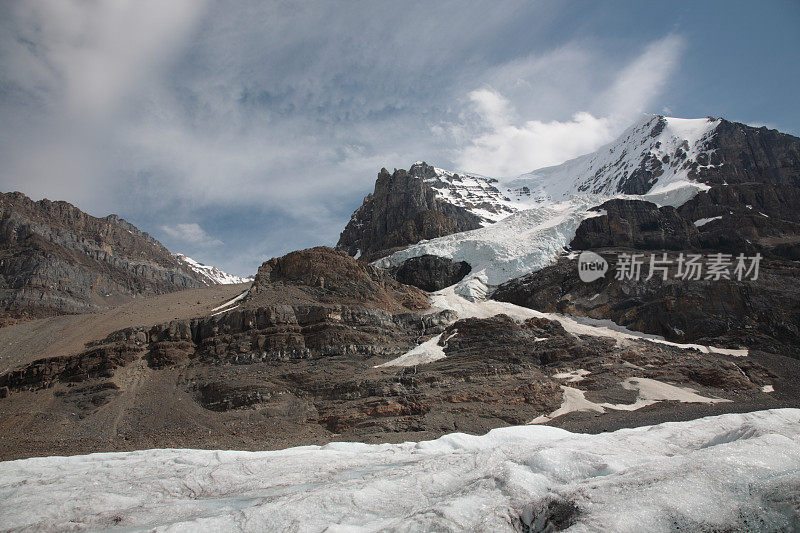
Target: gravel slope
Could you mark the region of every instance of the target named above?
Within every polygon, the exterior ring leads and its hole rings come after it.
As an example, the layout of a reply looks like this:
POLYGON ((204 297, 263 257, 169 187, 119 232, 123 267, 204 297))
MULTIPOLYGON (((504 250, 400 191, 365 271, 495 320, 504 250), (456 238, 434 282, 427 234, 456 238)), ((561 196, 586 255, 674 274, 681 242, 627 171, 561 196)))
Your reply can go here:
POLYGON ((87 342, 102 339, 114 331, 134 326, 150 326, 176 319, 188 319, 207 315, 214 308, 240 294, 251 285, 249 283, 212 286, 133 300, 129 303, 102 313, 60 316, 31 321, 11 326, 0 328, 0 373, 41 358, 72 354, 81 351, 87 342))

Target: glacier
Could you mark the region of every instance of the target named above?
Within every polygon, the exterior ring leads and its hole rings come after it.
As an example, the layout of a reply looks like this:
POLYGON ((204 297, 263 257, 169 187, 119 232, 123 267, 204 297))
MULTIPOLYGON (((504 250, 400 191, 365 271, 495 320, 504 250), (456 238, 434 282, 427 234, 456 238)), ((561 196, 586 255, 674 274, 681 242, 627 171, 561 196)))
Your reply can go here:
POLYGON ((548 531, 570 527, 568 531, 793 530, 800 528, 800 409, 779 409, 741 414, 731 414, 590 435, 544 426, 516 426, 493 430, 482 436, 454 433, 432 441, 373 445, 350 442, 263 452, 169 449, 39 458, 0 462, 0 517, 6 530, 213 531, 521 531, 548 531))

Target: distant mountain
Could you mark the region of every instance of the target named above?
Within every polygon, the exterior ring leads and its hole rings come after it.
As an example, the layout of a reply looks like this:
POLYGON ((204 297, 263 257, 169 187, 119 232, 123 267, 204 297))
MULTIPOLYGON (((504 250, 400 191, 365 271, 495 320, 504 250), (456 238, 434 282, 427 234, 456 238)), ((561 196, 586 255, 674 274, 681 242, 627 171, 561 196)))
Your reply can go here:
POLYGON ((383 259, 380 266, 393 267, 414 256, 435 255, 471 263, 474 277, 480 276, 481 266, 504 265, 487 276, 490 285, 524 274, 551 260, 553 250, 568 244, 587 209, 614 197, 644 199, 660 205, 680 206, 695 198, 690 222, 738 211, 737 207, 769 202, 767 209, 793 221, 795 217, 791 199, 797 197, 800 172, 800 140, 790 135, 715 118, 685 119, 646 114, 609 145, 559 165, 540 169, 509 179, 498 179, 444 170, 418 161, 411 166, 402 187, 377 189, 354 214, 338 246, 352 255, 358 250, 368 251, 368 260, 383 259), (478 219, 478 224, 464 225, 442 221, 429 233, 400 231, 423 208, 399 210, 394 206, 410 206, 406 200, 410 189, 418 189, 416 196, 430 195, 438 213, 457 211, 460 219, 478 219), (540 228, 552 227, 544 247, 528 232, 532 229, 541 234, 540 228), (370 237, 376 233, 395 236, 390 244, 370 237), (554 219, 550 222, 541 219, 552 207, 554 219), (570 224, 564 225, 563 213, 569 213, 570 224), (389 197, 374 201, 376 194, 389 197), (523 214, 534 208, 540 212, 523 214), (462 235, 465 230, 480 230, 462 235))
POLYGON ((252 276, 247 278, 234 275, 227 273, 216 267, 211 265, 207 265, 198 262, 184 254, 176 253, 174 256, 182 263, 191 270, 206 280, 208 285, 245 283, 253 280, 252 276))
POLYGON ((58 314, 92 312, 122 303, 136 296, 167 293, 221 282, 211 278, 216 272, 202 273, 170 253, 161 243, 116 215, 98 218, 89 215, 67 202, 46 200, 34 201, 20 192, 0 194, 0 324, 58 314))

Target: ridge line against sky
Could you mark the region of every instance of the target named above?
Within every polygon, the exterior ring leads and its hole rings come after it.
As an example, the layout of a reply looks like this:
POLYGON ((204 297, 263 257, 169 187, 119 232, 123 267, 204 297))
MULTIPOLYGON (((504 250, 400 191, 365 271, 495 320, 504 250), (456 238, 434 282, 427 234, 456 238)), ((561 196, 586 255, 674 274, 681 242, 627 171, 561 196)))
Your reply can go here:
POLYGON ((644 112, 691 118, 712 115, 800 134, 800 114, 793 91, 800 83, 800 4, 786 0, 760 4, 715 2, 644 5, 634 2, 504 2, 483 5, 459 2, 305 2, 241 2, 231 5, 187 0, 106 3, 18 1, 0 5, 0 191, 20 190, 34 198, 64 199, 98 217, 114 212, 161 240, 169 249, 240 275, 252 274, 264 259, 315 244, 332 244, 382 168, 406 168, 415 160, 491 176, 510 176, 562 162, 606 144, 644 112))

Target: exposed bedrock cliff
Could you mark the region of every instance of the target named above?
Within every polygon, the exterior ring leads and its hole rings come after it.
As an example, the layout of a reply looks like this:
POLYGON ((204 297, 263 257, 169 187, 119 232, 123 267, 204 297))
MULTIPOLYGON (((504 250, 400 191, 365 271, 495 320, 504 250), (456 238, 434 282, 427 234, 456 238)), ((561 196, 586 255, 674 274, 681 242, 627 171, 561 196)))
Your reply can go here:
MULTIPOLYGON (((585 283, 578 278, 577 259, 560 258, 557 263, 532 274, 501 285, 491 297, 538 310, 611 320, 632 330, 661 335, 669 340, 732 347, 744 347, 797 357, 800 344, 800 270, 786 260, 762 260, 758 280, 676 280, 676 266, 672 267, 666 282, 659 274, 645 281, 647 269, 639 280, 619 280, 614 277, 619 253, 636 253, 630 248, 595 249, 609 262, 609 274, 593 282, 585 283)), ((676 260, 676 252, 668 256, 676 260)))
POLYGON ((245 302, 251 307, 260 303, 307 301, 311 300, 323 303, 330 303, 363 305, 393 312, 426 309, 428 305, 425 295, 417 289, 401 283, 392 278, 388 272, 361 261, 357 261, 343 252, 324 247, 316 247, 310 249, 292 252, 281 257, 270 259, 260 267, 245 302))
POLYGON ((391 174, 385 169, 381 169, 376 182, 374 192, 366 197, 361 207, 356 210, 341 235, 336 248, 345 251, 351 256, 358 256, 366 261, 373 261, 407 245, 438 237, 481 227, 481 219, 464 208, 451 204, 437 197, 436 192, 420 178, 410 174, 404 170, 396 170, 391 174))
POLYGON ((630 376, 666 380, 737 398, 769 397, 760 390, 774 379, 768 370, 755 363, 636 341, 620 344, 609 338, 574 336, 546 318, 520 322, 503 315, 482 319, 455 320, 453 315, 390 314, 386 311, 330 307, 309 309, 285 307, 236 310, 196 321, 174 322, 145 330, 135 328, 117 332, 78 355, 41 360, 1 376, 0 443, 22 455, 36 454, 49 447, 66 445, 75 452, 142 447, 203 446, 253 448, 318 443, 333 440, 406 440, 413 435, 432 437, 457 430, 478 433, 509 424, 524 424, 561 406, 563 378, 554 376, 559 370, 581 368, 588 374, 580 384, 592 402, 632 403, 637 395, 619 385, 630 376), (414 367, 375 367, 438 331, 444 359, 414 367), (13 422, 34 405, 47 405, 47 417, 28 416, 23 436, 13 422))
POLYGON ((115 215, 102 218, 93 217, 65 202, 33 201, 20 193, 0 194, 0 311, 3 321, 68 313, 95 311, 121 302, 134 295, 159 294, 206 285, 197 275, 183 267, 159 242, 115 215))
POLYGON ((800 186, 800 138, 764 127, 758 128, 722 119, 708 143, 709 155, 700 159, 695 177, 704 183, 716 185, 741 185, 757 183, 768 184, 775 186, 783 185, 800 186))

